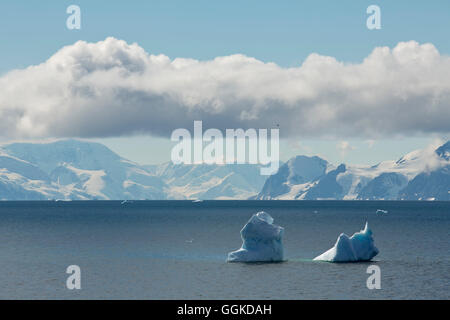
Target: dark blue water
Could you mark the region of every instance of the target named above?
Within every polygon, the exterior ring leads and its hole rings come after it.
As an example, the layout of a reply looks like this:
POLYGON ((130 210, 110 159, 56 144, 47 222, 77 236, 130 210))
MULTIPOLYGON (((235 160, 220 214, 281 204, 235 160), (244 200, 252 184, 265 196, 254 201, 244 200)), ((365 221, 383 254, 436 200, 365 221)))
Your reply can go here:
POLYGON ((185 201, 142 201, 123 204, 119 201, 92 201, 88 202, 0 202, 0 299, 78 299, 83 298, 110 299, 367 299, 449 299, 450 269, 450 202, 406 202, 316 201, 207 201, 196 203, 185 201), (263 209, 274 217, 276 223, 286 228, 284 240, 287 262, 271 264, 245 264, 224 262, 228 252, 241 247, 239 231, 252 214, 263 209), (367 219, 374 234, 375 244, 381 250, 374 262, 338 264, 310 261, 332 246, 342 231, 350 235, 362 228, 367 219), (70 265, 78 265, 81 269, 81 290, 67 290, 65 269, 70 265), (381 270, 381 290, 369 290, 366 285, 367 266, 377 264, 381 270), (389 210, 385 215, 376 214, 377 209, 389 210))

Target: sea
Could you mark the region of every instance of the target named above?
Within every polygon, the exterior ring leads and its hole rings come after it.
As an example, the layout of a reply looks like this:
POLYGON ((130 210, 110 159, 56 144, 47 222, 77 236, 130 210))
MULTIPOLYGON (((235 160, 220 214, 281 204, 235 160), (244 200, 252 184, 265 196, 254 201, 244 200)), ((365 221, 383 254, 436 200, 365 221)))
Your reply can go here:
POLYGON ((0 299, 450 299, 450 202, 422 201, 259 201, 0 201, 0 299), (274 219, 274 223, 284 228, 285 261, 278 263, 226 263, 227 253, 241 247, 240 230, 254 213, 266 210, 274 219), (372 261, 357 263, 334 263, 313 261, 313 258, 332 247, 341 233, 352 234, 364 228, 367 220, 372 231, 375 243, 380 252, 372 261), (79 289, 68 289, 67 281, 73 274, 67 272, 68 266, 79 266, 79 289), (378 266, 380 290, 367 287, 373 264, 378 266))

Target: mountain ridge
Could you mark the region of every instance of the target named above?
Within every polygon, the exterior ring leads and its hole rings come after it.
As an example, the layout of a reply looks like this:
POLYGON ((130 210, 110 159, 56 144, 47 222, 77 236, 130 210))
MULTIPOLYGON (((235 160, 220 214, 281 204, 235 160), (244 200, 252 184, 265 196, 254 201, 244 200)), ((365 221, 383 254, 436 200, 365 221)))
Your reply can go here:
POLYGON ((334 170, 332 165, 328 165, 328 171, 319 177, 298 183, 294 183, 286 177, 294 174, 287 165, 281 167, 277 174, 268 178, 262 190, 255 198, 260 199, 288 199, 311 200, 331 199, 342 200, 450 200, 450 140, 435 150, 428 149, 412 151, 396 161, 384 161, 372 166, 356 166, 341 164, 334 170), (273 188, 273 180, 277 181, 278 189, 273 188))
POLYGON ((396 161, 384 161, 372 166, 364 166, 340 164, 337 168, 321 157, 298 155, 281 164, 277 173, 269 177, 261 176, 258 165, 243 164, 235 165, 185 165, 168 162, 158 165, 141 165, 120 156, 112 151, 103 144, 73 139, 44 143, 13 143, 0 146, 0 200, 46 200, 53 199, 76 200, 107 200, 140 199, 144 200, 189 199, 214 199, 309 200, 331 199, 344 200, 450 200, 450 140, 435 150, 427 149, 410 152, 396 161))

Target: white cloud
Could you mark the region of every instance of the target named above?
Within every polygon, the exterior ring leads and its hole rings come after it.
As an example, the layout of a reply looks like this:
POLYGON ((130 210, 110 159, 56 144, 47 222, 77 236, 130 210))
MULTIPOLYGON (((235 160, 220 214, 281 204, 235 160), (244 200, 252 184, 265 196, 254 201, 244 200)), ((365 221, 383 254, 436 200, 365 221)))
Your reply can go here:
POLYGON ((341 157, 345 157, 347 154, 349 152, 355 149, 355 147, 350 145, 351 144, 347 141, 341 141, 337 143, 336 147, 339 152, 341 155, 341 157))
POLYGON ((424 149, 417 151, 411 153, 405 156, 411 158, 416 157, 416 161, 418 165, 420 171, 431 172, 445 166, 450 164, 450 162, 438 156, 435 150, 445 143, 445 141, 438 139, 434 139, 434 141, 427 145, 424 149))
POLYGON ((0 136, 11 138, 80 137, 102 137, 146 133, 169 137, 174 128, 192 128, 194 120, 203 120, 204 127, 225 128, 271 128, 280 126, 280 135, 292 137, 354 137, 374 139, 384 136, 450 132, 450 58, 440 54, 432 44, 419 44, 413 41, 399 43, 395 48, 377 47, 361 64, 346 64, 329 57, 311 54, 300 67, 286 68, 242 55, 219 57, 209 61, 177 58, 172 60, 163 55, 150 55, 137 45, 112 38, 96 43, 79 42, 63 48, 42 64, 10 72, 0 78, 0 136))

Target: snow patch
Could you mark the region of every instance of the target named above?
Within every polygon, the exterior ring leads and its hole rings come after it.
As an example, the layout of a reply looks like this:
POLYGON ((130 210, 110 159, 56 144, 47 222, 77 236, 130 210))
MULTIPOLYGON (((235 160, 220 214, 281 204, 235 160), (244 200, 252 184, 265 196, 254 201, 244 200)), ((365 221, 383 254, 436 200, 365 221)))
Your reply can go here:
POLYGON ((71 170, 80 177, 80 179, 84 180, 83 187, 89 194, 107 199, 108 197, 101 192, 105 185, 104 181, 102 177, 106 175, 104 170, 91 170, 79 169, 69 165, 66 165, 67 168, 71 170))

